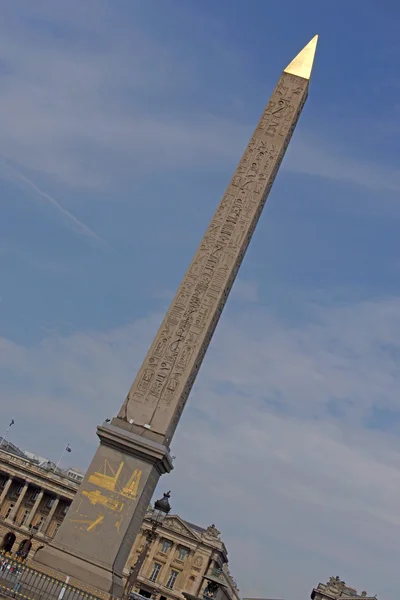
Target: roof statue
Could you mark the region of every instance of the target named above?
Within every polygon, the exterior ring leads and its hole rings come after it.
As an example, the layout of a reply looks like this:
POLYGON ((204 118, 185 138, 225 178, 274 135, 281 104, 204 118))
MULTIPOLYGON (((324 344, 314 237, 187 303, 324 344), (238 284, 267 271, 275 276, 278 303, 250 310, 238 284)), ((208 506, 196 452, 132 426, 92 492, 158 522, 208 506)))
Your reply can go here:
POLYGON ((221 533, 216 527, 213 523, 211 526, 207 527, 205 534, 206 535, 213 538, 219 539, 219 537, 221 533))

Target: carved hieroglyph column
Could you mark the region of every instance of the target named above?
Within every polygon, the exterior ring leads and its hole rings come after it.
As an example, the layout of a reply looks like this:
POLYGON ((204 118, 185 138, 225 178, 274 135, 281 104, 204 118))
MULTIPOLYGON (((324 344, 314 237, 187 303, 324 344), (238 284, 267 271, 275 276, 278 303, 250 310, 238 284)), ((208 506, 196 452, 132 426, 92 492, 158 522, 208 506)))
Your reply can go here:
POLYGON ((100 445, 66 517, 55 539, 50 545, 37 553, 38 566, 45 565, 81 581, 118 595, 122 592, 122 573, 160 475, 172 469, 169 446, 195 379, 267 198, 306 100, 317 41, 316 36, 285 69, 259 122, 228 187, 205 234, 118 415, 111 424, 98 427, 100 445))

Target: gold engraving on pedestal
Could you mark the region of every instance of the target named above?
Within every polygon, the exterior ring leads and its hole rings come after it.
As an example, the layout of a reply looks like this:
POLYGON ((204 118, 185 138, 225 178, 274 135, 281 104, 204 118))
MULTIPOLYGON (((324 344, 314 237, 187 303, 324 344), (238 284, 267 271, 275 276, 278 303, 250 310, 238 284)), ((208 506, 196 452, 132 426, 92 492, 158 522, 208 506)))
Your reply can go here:
POLYGON ((75 512, 69 520, 78 530, 85 532, 89 532, 93 531, 102 523, 104 519, 104 513, 99 513, 95 519, 89 517, 82 509, 83 500, 80 499, 78 506, 75 512))
POLYGON ((107 494, 98 489, 92 490, 83 489, 81 493, 91 505, 101 507, 103 511, 99 514, 95 520, 90 520, 89 515, 85 513, 85 509, 82 503, 84 498, 82 498, 76 511, 70 520, 79 530, 89 531, 98 530, 98 525, 101 525, 108 514, 117 513, 121 515, 114 524, 117 529, 119 529, 123 520, 122 512, 126 503, 123 499, 125 498, 131 501, 136 500, 142 475, 142 471, 138 468, 133 471, 126 484, 122 486, 120 481, 123 476, 124 462, 120 463, 117 469, 113 468, 105 458, 102 470, 93 473, 88 477, 88 482, 110 493, 107 494))
POLYGON ((99 514, 96 520, 95 520, 87 527, 87 531, 90 531, 94 530, 96 526, 103 522, 104 518, 104 515, 100 514, 99 514))
MULTIPOLYGON (((104 460, 103 472, 95 472, 91 475, 89 477, 88 481, 97 486, 130 499, 136 499, 138 489, 140 482, 142 471, 138 469, 134 470, 127 484, 122 488, 118 483, 118 479, 119 479, 124 466, 124 462, 121 462, 117 470, 115 472, 107 459, 104 460)), ((96 491, 97 497, 107 498, 102 496, 100 492, 96 491)), ((88 496, 89 492, 83 491, 82 493, 88 496)), ((111 509, 111 505, 107 507, 111 509)), ((94 491, 89 493, 94 494, 94 491)), ((111 510, 118 510, 114 508, 111 510)))
POLYGON ((121 462, 116 472, 114 471, 109 462, 105 459, 104 463, 103 472, 95 472, 91 475, 89 477, 88 481, 93 484, 97 486, 110 491, 114 491, 119 477, 122 471, 124 464, 125 463, 121 462))
POLYGON ((99 514, 97 518, 95 520, 85 519, 79 519, 71 520, 71 522, 75 524, 79 524, 80 526, 79 528, 89 532, 89 531, 93 531, 98 525, 102 523, 104 519, 104 515, 103 514, 99 514))
POLYGON ((95 490, 91 491, 83 490, 82 495, 86 496, 91 504, 95 505, 99 504, 110 510, 115 511, 121 511, 124 505, 124 504, 117 499, 111 498, 101 494, 100 490, 95 490))
POLYGON ((136 499, 142 473, 142 471, 138 469, 135 469, 131 477, 126 486, 122 490, 122 495, 127 498, 132 499, 136 499))

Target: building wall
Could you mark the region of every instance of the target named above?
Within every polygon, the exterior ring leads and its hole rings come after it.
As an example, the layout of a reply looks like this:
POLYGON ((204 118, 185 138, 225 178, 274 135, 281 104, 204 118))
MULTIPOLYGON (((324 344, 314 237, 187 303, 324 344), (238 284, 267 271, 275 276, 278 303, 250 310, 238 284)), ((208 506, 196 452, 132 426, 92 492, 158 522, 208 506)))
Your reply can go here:
MULTIPOLYGON (((182 600, 184 592, 197 596, 202 594, 207 584, 204 577, 212 574, 215 569, 222 569, 225 586, 223 590, 223 600, 239 600, 238 590, 227 569, 228 560, 226 547, 220 538, 218 530, 213 526, 205 529, 186 522, 176 515, 171 515, 166 518, 162 526, 158 528, 156 538, 151 545, 138 577, 136 591, 150 596, 155 600, 182 600)), ((28 458, 5 451, 0 448, 0 542, 8 531, 12 531, 17 538, 11 552, 16 553, 20 542, 32 536, 32 548, 28 560, 32 559, 37 549, 47 544, 55 535, 64 518, 78 488, 79 484, 76 479, 76 470, 55 473, 55 467, 47 464, 40 466, 28 458)), ((132 567, 144 546, 147 531, 151 528, 151 512, 149 512, 136 539, 125 569, 125 575, 128 576, 132 567)))

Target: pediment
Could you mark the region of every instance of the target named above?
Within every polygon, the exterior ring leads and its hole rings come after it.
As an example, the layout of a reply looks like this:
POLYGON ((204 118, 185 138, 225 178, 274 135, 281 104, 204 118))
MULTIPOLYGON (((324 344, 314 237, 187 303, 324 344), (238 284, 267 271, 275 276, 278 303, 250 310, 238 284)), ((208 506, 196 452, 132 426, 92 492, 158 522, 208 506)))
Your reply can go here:
POLYGON ((169 529, 184 536, 192 539, 198 541, 201 539, 198 534, 185 523, 178 515, 172 515, 165 518, 163 525, 164 528, 169 529))

